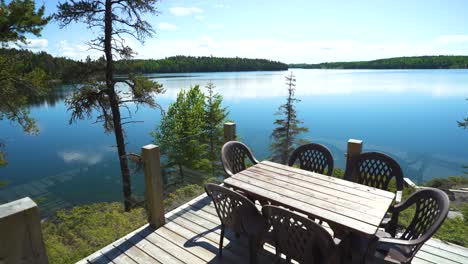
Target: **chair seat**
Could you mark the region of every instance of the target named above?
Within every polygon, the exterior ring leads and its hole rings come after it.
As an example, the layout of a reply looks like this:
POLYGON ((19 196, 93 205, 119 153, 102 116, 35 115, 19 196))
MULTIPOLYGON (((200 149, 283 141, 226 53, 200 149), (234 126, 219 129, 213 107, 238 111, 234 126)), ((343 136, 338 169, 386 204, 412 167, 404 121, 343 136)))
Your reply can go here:
POLYGON ((411 255, 411 251, 410 251, 409 247, 404 247, 399 245, 383 243, 381 244, 379 243, 376 248, 376 254, 375 252, 376 257, 382 261, 381 263, 406 263, 411 255))

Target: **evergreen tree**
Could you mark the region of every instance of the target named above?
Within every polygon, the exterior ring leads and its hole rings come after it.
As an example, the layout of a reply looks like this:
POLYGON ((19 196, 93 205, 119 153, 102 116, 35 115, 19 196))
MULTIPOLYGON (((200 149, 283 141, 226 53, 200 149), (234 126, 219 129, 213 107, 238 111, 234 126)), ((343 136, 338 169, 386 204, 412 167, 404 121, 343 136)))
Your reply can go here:
POLYGON ((209 82, 206 87, 208 94, 205 101, 205 121, 206 141, 208 145, 208 158, 211 162, 212 172, 213 176, 216 176, 216 173, 222 169, 221 165, 219 164, 219 160, 220 151, 224 141, 223 135, 224 135, 223 125, 229 113, 226 108, 222 108, 222 96, 214 91, 216 86, 211 82, 209 82))
POLYGON ((72 0, 68 2, 58 3, 58 12, 53 16, 62 28, 74 22, 84 22, 88 28, 98 32, 97 37, 89 42, 90 48, 103 51, 105 60, 105 81, 90 80, 77 91, 66 101, 72 113, 70 122, 86 118, 91 118, 93 111, 97 111, 101 114, 97 118, 98 122, 103 122, 105 131, 114 133, 117 147, 123 186, 124 204, 125 210, 129 211, 132 206, 130 173, 126 148, 123 125, 132 121, 122 122, 120 107, 126 107, 126 103, 131 103, 147 105, 154 108, 159 106, 153 98, 153 94, 164 93, 162 86, 141 76, 130 75, 128 80, 121 81, 114 79, 114 57, 127 59, 133 56, 133 50, 125 44, 124 36, 128 35, 142 42, 145 38, 153 35, 154 31, 151 25, 142 16, 146 14, 157 15, 157 11, 154 5, 158 0, 72 0), (124 82, 128 87, 128 92, 124 93, 117 91, 115 87, 117 82, 124 82))
POLYGON ((0 42, 2 46, 8 46, 8 44, 13 43, 13 44, 18 42, 27 43, 25 34, 31 34, 39 36, 44 26, 49 22, 50 18, 44 16, 45 8, 43 4, 36 12, 35 2, 31 0, 13 0, 6 4, 4 0, 0 0, 0 42))
MULTIPOLYGON (((6 120, 20 125, 25 132, 29 134, 38 134, 38 129, 34 120, 29 116, 28 105, 33 98, 42 94, 45 90, 47 78, 43 70, 39 69, 32 69, 28 67, 30 62, 26 56, 13 54, 9 56, 0 53, 0 121, 6 120)), ((11 1, 7 4, 2 0, 0 3, 0 46, 3 47, 20 43, 27 43, 25 34, 32 34, 39 37, 43 28, 48 22, 50 18, 44 16, 44 6, 42 6, 36 11, 35 2, 28 0, 15 0, 11 1)), ((0 148, 0 166, 6 165, 4 154, 0 148)))
POLYGON ((303 132, 308 132, 307 128, 300 126, 303 122, 298 119, 295 107, 295 103, 300 102, 300 100, 294 97, 296 82, 295 77, 291 71, 290 75, 286 76, 286 84, 288 88, 288 95, 286 103, 280 106, 276 115, 280 115, 283 117, 274 121, 276 127, 273 131, 271 135, 273 141, 270 147, 272 153, 271 160, 285 164, 286 164, 289 156, 294 149, 294 146, 299 143, 297 136, 303 132))
POLYGON ((202 142, 205 126, 205 97, 198 85, 190 88, 187 92, 183 90, 178 93, 176 101, 170 105, 165 116, 163 118, 159 127, 155 131, 151 133, 155 140, 155 143, 159 145, 163 155, 167 158, 165 167, 177 167, 183 182, 184 178, 183 167, 203 171, 209 171, 210 163, 207 157, 207 145, 202 142))

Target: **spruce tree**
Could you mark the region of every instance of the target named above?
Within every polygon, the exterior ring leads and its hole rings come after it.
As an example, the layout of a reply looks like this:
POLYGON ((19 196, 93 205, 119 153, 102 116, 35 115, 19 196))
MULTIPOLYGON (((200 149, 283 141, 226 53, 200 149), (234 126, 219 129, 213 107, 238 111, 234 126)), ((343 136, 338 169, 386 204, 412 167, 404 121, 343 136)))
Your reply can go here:
POLYGON ((102 122, 106 132, 113 132, 115 136, 122 179, 124 202, 125 211, 129 211, 132 205, 130 174, 123 125, 134 121, 121 121, 130 117, 122 117, 121 110, 128 103, 133 103, 137 105, 146 105, 153 108, 159 107, 154 98, 155 94, 164 93, 162 86, 142 76, 130 75, 128 80, 115 80, 114 75, 114 61, 116 57, 127 59, 131 58, 135 53, 125 42, 125 35, 132 37, 142 42, 147 37, 151 37, 154 33, 153 27, 144 19, 144 15, 157 15, 158 13, 154 5, 159 1, 155 0, 71 0, 57 4, 58 12, 53 16, 62 28, 74 22, 83 22, 98 35, 88 43, 91 48, 103 52, 105 65, 103 70, 105 77, 104 81, 89 80, 67 100, 68 107, 72 113, 70 122, 86 118, 92 118, 94 110, 99 112, 96 122, 102 122), (115 85, 119 82, 125 83, 129 91, 125 92, 117 90, 115 85))
POLYGON ((229 113, 225 107, 222 107, 222 96, 214 91, 216 87, 211 81, 206 85, 207 93, 205 103, 205 121, 206 141, 208 145, 208 158, 211 162, 212 176, 216 176, 217 172, 221 171, 222 168, 219 162, 220 158, 220 151, 224 141, 223 137, 224 133, 223 129, 223 125, 229 113))
POLYGON ((182 181, 184 181, 183 167, 205 172, 209 169, 210 163, 207 157, 207 144, 203 142, 202 138, 205 131, 205 97, 198 85, 191 88, 187 91, 182 90, 178 93, 176 101, 170 105, 158 128, 151 134, 154 138, 156 144, 160 146, 162 153, 166 159, 165 167, 169 168, 173 167, 177 168, 182 181))
POLYGON ((288 96, 285 104, 281 105, 275 114, 280 116, 282 118, 276 119, 274 123, 276 127, 273 131, 271 135, 273 141, 270 146, 270 149, 272 153, 271 159, 276 162, 286 164, 289 156, 293 152, 295 145, 299 144, 298 135, 309 130, 305 127, 301 126, 303 122, 298 119, 295 107, 295 103, 300 102, 300 100, 294 97, 296 82, 295 77, 291 71, 290 75, 286 76, 286 83, 288 90, 288 96))

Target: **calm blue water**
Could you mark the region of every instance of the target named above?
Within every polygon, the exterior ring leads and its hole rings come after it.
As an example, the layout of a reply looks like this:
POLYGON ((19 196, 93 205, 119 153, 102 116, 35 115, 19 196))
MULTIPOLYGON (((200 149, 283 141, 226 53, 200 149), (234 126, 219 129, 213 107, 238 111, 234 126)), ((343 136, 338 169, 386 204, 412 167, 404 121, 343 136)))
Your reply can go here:
MULTIPOLYGON (((310 131, 303 136, 312 141, 325 144, 331 149, 338 167, 344 167, 344 154, 347 140, 351 138, 364 140, 364 150, 375 150, 385 152, 396 158, 404 169, 405 176, 421 183, 434 177, 462 175, 462 164, 468 164, 468 131, 457 128, 456 121, 464 118, 468 113, 468 70, 302 70, 296 69, 297 87, 296 96, 302 100, 297 106, 298 114, 310 131)), ((8 166, 0 169, 0 180, 6 180, 11 183, 0 191, 0 203, 24 196, 42 197, 41 202, 45 208, 54 208, 89 202, 121 200, 121 185, 114 145, 114 136, 104 134, 102 127, 88 120, 69 125, 68 120, 70 115, 63 101, 64 94, 60 94, 31 108, 31 114, 37 120, 40 130, 39 136, 24 135, 20 128, 7 122, 0 123, 0 136, 6 145, 8 166)), ((230 112, 229 118, 237 122, 237 131, 244 142, 250 146, 259 160, 267 157, 274 114, 280 104, 284 103, 287 92, 284 79, 287 72, 246 72, 242 73, 202 73, 150 76, 166 87, 167 92, 157 99, 164 108, 174 100, 178 90, 198 84, 204 85, 209 81, 213 81, 230 112)), ((151 142, 149 132, 156 127, 160 119, 160 111, 141 107, 136 113, 132 113, 134 120, 141 120, 145 123, 130 124, 126 128, 129 151, 139 152, 140 147, 151 142)), ((136 194, 142 194, 142 175, 132 175, 136 194)))

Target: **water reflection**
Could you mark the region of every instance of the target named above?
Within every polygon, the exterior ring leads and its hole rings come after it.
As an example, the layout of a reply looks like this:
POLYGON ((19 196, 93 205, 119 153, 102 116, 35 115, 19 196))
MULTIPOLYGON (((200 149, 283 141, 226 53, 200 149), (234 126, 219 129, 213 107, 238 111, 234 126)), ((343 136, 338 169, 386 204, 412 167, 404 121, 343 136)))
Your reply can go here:
POLYGON ((49 92, 41 96, 34 98, 32 98, 29 104, 30 106, 35 107, 53 107, 60 103, 64 101, 66 97, 70 94, 73 89, 73 85, 56 85, 58 86, 51 87, 49 92))
MULTIPOLYGON (((373 94, 380 95, 389 94, 393 95, 404 94, 417 94, 433 96, 468 96, 468 86, 464 85, 468 82, 468 70, 347 70, 314 70, 292 69, 297 79, 296 96, 344 95, 359 94, 373 94)), ((288 73, 284 71, 281 72, 254 72, 232 73, 200 73, 196 75, 173 75, 169 78, 158 74, 148 75, 154 80, 162 83, 167 90, 165 97, 175 98, 178 91, 196 85, 204 86, 211 81, 217 86, 220 93, 227 99, 274 97, 286 96, 284 76, 288 73)))

